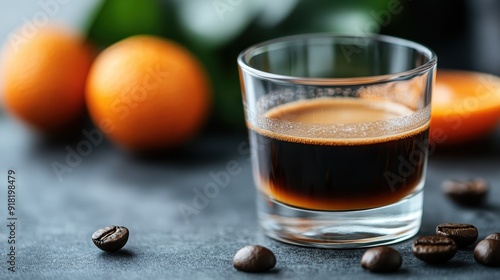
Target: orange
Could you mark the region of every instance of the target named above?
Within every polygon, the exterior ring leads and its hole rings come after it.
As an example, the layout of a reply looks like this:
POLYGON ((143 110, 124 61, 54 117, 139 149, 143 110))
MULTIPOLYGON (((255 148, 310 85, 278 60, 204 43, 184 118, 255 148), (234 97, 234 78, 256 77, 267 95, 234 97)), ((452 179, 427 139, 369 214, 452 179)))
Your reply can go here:
POLYGON ((431 131, 430 136, 432 141, 438 144, 457 144, 480 138, 490 133, 495 129, 500 117, 500 78, 487 74, 467 71, 447 70, 440 69, 437 73, 435 86, 433 91, 432 104, 431 131))
POLYGON ((144 35, 138 35, 122 40, 103 51, 96 59, 92 67, 88 78, 86 100, 89 112, 95 124, 107 135, 110 140, 127 149, 137 151, 144 151, 161 149, 176 146, 185 142, 195 135, 202 126, 207 116, 211 103, 211 90, 207 76, 202 66, 192 54, 182 46, 174 42, 156 37, 144 35))
POLYGON ((13 34, 7 41, 1 63, 3 85, 0 90, 4 95, 5 107, 13 114, 30 125, 43 131, 52 131, 59 130, 75 121, 84 111, 85 106, 84 102, 85 82, 93 57, 92 52, 80 37, 57 27, 52 26, 39 29, 29 34, 24 34, 21 29, 13 34))

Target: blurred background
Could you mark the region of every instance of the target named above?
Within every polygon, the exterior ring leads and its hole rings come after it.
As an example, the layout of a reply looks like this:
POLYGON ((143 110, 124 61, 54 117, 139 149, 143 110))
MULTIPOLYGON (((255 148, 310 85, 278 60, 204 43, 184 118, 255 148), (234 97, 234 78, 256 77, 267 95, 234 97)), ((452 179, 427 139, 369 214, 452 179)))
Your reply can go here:
POLYGON ((152 34, 162 36, 178 42, 193 52, 206 68, 214 88, 214 100, 212 114, 206 129, 212 131, 224 130, 244 131, 244 125, 236 60, 237 54, 247 46, 264 40, 286 35, 309 32, 337 32, 363 34, 378 33, 393 35, 413 40, 428 45, 437 52, 440 68, 466 69, 500 75, 500 2, 493 0, 474 1, 470 0, 443 1, 421 0, 362 0, 358 1, 340 0, 335 1, 323 0, 251 0, 90 0, 82 1, 60 0, 21 0, 17 1, 5 1, 0 4, 0 42, 4 46, 10 33, 27 22, 45 24, 46 20, 55 21, 79 31, 101 49, 133 34, 152 34))

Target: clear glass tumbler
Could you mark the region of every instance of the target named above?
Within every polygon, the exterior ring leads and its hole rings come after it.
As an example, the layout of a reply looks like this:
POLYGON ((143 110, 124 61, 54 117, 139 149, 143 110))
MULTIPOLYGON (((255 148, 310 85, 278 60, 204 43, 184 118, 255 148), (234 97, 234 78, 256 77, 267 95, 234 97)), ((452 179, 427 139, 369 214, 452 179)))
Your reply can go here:
POLYGON ((245 115, 249 134, 254 176, 257 189, 257 204, 259 223, 268 236, 289 243, 308 246, 334 248, 355 248, 394 243, 409 238, 418 232, 421 222, 424 184, 427 164, 431 97, 437 59, 433 51, 424 46, 407 40, 385 36, 340 36, 332 34, 308 34, 280 38, 255 45, 243 51, 238 58, 245 115))

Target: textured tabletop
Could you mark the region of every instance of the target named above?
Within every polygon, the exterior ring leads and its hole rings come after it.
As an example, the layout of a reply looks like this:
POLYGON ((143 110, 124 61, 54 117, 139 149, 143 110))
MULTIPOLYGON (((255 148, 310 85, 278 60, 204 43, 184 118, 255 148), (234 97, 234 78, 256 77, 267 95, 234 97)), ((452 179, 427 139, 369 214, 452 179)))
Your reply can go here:
MULTIPOLYGON (((283 244, 266 238, 257 228, 254 200, 255 195, 245 134, 235 135, 206 134, 197 139, 182 151, 162 158, 145 158, 135 157, 120 150, 105 141, 94 144, 87 151, 81 142, 87 140, 83 134, 72 141, 58 143, 42 139, 5 116, 0 116, 0 257, 0 279, 117 279, 122 276, 126 279, 342 279, 391 278, 418 279, 422 278, 443 279, 500 279, 500 269, 486 267, 474 262, 471 249, 460 250, 450 263, 439 266, 428 265, 416 259, 410 252, 411 240, 394 245, 403 255, 403 267, 398 273, 387 275, 365 272, 358 263, 364 250, 339 250, 313 249, 283 244), (232 266, 232 257, 241 246, 255 243, 267 246, 275 252, 278 261, 275 269, 265 274, 249 274, 236 271, 232 266), (125 248, 114 254, 101 252, 92 243, 90 237, 95 230, 110 224, 128 226, 131 236, 125 248), (16 273, 8 272, 9 236, 7 214, 7 173, 10 168, 16 171, 16 207, 15 211, 16 273), (210 174, 226 170, 228 164, 238 167, 227 185, 197 208, 192 203, 197 192, 214 180, 210 174), (79 158, 71 154, 79 148, 84 152, 79 158), (58 165, 59 175, 53 169, 58 165)), ((425 193, 424 217, 420 235, 433 234, 436 225, 443 222, 460 222, 476 224, 481 239, 491 232, 500 232, 500 132, 486 141, 459 149, 445 151, 439 150, 430 156, 425 193), (440 193, 440 183, 447 178, 466 178, 481 176, 491 182, 492 189, 486 207, 470 209, 457 207, 440 193)))

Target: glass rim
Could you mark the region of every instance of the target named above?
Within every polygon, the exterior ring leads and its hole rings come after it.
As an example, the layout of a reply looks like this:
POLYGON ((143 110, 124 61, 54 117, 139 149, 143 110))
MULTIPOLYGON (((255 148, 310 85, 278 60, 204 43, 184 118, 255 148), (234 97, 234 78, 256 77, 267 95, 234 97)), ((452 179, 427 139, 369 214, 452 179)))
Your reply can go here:
MULTIPOLYGON (((264 79, 298 84, 311 85, 346 85, 385 82, 404 79, 429 70, 437 64, 437 56, 433 50, 422 44, 409 40, 392 36, 376 34, 360 35, 329 33, 307 33, 281 37, 261 42, 253 45, 241 51, 237 58, 237 63, 242 70, 256 77, 264 79), (428 61, 421 65, 405 71, 379 75, 354 77, 332 78, 302 77, 300 76, 291 76, 273 73, 260 70, 253 67, 248 64, 248 60, 261 48, 275 44, 280 43, 290 42, 313 38, 350 39, 367 40, 381 42, 402 46, 413 49, 427 57, 428 61)), ((260 51, 258 54, 264 53, 260 51)))

